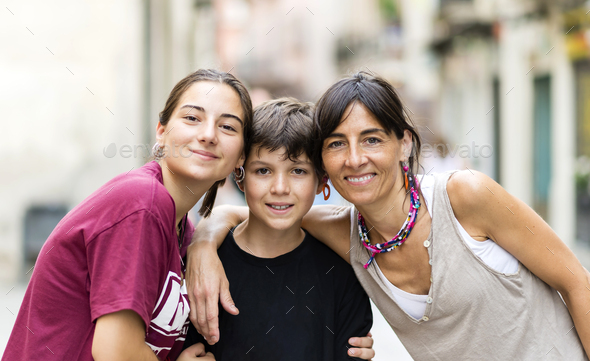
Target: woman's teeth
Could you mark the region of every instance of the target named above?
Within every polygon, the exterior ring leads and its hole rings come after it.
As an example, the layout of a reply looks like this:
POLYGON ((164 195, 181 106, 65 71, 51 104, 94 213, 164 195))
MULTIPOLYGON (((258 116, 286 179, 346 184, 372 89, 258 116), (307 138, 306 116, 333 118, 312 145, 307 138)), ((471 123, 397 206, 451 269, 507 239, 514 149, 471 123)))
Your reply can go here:
POLYGON ((283 210, 291 206, 289 205, 280 206, 270 205, 273 209, 279 210, 283 210))
POLYGON ((368 175, 363 177, 358 178, 348 177, 346 178, 351 182, 361 182, 372 178, 376 175, 373 174, 372 175, 368 175))

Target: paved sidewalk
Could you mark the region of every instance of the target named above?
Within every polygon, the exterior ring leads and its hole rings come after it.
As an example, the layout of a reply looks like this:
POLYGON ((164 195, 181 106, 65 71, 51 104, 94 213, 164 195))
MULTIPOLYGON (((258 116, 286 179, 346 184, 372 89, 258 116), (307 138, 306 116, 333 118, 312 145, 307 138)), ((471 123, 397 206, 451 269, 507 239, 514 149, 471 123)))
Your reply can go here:
MULTIPOLYGON (((412 359, 379 312, 373 303, 374 325, 371 331, 375 342, 374 348, 376 352, 376 356, 372 361, 412 361, 412 359)), ((3 354, 13 326, 27 286, 22 284, 12 285, 0 284, 0 354, 3 354)))

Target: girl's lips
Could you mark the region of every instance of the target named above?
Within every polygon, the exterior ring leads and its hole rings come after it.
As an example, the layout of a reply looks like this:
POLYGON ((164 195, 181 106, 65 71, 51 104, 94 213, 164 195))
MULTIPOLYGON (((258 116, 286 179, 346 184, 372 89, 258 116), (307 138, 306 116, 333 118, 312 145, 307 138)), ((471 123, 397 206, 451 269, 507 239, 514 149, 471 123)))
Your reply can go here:
POLYGON ((210 152, 199 150, 192 150, 190 151, 197 155, 201 158, 205 160, 211 160, 218 159, 218 157, 214 154, 210 152))

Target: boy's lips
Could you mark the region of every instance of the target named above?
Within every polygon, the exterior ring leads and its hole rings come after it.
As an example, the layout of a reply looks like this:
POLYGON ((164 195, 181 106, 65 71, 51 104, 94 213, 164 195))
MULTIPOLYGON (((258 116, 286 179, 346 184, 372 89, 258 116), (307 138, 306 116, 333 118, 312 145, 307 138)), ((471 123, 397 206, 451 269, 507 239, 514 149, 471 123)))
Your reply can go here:
POLYGON ((268 208, 274 213, 282 214, 287 212, 295 205, 293 204, 282 202, 273 202, 271 203, 265 203, 268 208))

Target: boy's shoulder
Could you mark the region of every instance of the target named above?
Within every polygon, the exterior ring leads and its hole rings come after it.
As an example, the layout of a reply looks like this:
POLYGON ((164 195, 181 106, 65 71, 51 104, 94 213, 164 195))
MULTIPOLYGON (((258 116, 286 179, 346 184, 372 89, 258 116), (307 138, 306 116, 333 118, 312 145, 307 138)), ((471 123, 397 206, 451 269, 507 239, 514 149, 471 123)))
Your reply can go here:
POLYGON ((304 229, 306 236, 306 241, 308 242, 311 253, 315 255, 316 261, 322 262, 330 265, 353 273, 353 270, 350 264, 343 259, 336 253, 331 249, 320 241, 315 238, 304 229))

